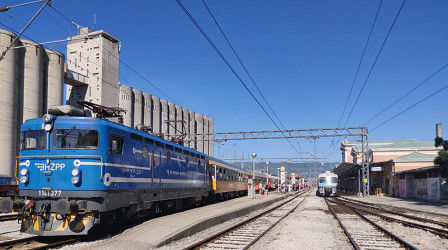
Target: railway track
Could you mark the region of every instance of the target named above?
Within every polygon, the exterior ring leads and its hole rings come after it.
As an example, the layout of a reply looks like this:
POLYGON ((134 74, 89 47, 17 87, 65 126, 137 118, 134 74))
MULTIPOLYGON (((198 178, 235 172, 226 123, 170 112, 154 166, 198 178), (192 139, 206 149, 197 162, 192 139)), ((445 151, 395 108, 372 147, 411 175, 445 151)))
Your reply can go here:
POLYGON ((76 239, 65 237, 49 237, 33 236, 31 237, 25 238, 7 241, 0 242, 0 249, 30 249, 34 250, 47 249, 58 247, 60 247, 77 242, 79 241, 76 239))
POLYGON ((189 246, 183 249, 246 249, 252 245, 277 224, 300 205, 313 190, 305 190, 290 198, 278 205, 264 212, 254 216, 226 229, 223 230, 201 241, 189 246))
POLYGON ((342 203, 346 206, 363 214, 367 214, 379 217, 382 219, 387 221, 399 223, 405 226, 420 229, 437 235, 448 239, 448 223, 443 222, 425 218, 387 210, 349 200, 345 199, 337 198, 338 202, 342 203))
POLYGON ((383 249, 387 248, 400 249, 418 249, 402 239, 374 222, 355 210, 349 207, 344 205, 335 198, 324 198, 330 210, 340 225, 355 249, 383 249))
POLYGON ((0 222, 3 221, 17 220, 18 219, 18 215, 16 214, 8 214, 4 215, 0 215, 0 222))

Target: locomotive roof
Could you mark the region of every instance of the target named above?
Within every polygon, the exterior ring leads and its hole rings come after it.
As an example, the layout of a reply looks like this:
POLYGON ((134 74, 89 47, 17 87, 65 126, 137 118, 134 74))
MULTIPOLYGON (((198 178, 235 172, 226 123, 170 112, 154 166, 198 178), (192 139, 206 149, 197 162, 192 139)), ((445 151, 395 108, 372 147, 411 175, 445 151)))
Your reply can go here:
MULTIPOLYGON (((234 169, 240 171, 249 172, 229 163, 205 154, 195 150, 173 142, 164 139, 149 133, 129 127, 125 125, 111 121, 106 119, 89 117, 60 116, 57 116, 57 122, 65 124, 70 123, 75 123, 81 127, 79 128, 85 128, 85 125, 94 125, 92 124, 107 126, 112 126, 123 130, 132 133, 145 137, 149 136, 152 140, 160 142, 170 146, 180 148, 180 149, 189 151, 207 158, 213 161, 234 169)), ((22 126, 36 129, 41 127, 44 122, 43 122, 42 118, 34 118, 26 121, 22 126)))

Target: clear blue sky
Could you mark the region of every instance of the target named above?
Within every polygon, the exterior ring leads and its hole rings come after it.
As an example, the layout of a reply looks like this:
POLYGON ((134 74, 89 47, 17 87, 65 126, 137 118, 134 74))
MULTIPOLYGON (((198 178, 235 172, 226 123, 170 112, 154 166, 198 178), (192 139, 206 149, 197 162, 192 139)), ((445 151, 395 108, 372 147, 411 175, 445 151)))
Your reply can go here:
MULTIPOLYGON (((262 91, 287 128, 323 128, 336 127, 380 0, 358 1, 353 0, 303 1, 275 1, 207 0, 208 5, 262 91)), ((78 24, 104 30, 119 38, 122 43, 121 59, 147 78, 182 106, 215 118, 215 131, 271 130, 275 127, 196 29, 174 0, 144 1, 117 1, 53 0, 53 7, 78 24), (96 26, 92 23, 96 13, 96 26)), ((360 126, 399 97, 404 94, 448 62, 448 1, 442 0, 421 1, 408 0, 388 40, 347 126, 360 126)), ((445 100, 448 93, 447 89, 370 133, 370 140, 403 139, 433 140, 435 133, 435 123, 443 123, 444 132, 448 133, 448 113, 445 100)), ((350 109, 396 14, 402 2, 398 0, 386 0, 383 4, 349 105, 350 109)), ((63 39, 76 32, 75 28, 62 18, 51 8, 47 8, 24 34, 39 42, 63 39)), ((254 151, 262 157, 298 157, 286 140, 275 141, 249 141, 237 143, 227 142, 221 149, 226 158, 254 151)), ((201 1, 184 0, 183 3, 250 87, 255 90, 225 42, 201 1)), ((384 114, 367 125, 372 128, 440 88, 448 84, 448 69, 439 74, 384 114)), ((40 6, 36 4, 0 13, 0 22, 19 30, 40 6)), ((120 82, 165 98, 127 68, 120 64, 120 82)), ((328 156, 330 160, 340 160, 340 150, 326 139, 318 142, 319 156, 328 156)), ((313 141, 301 140, 301 150, 313 153, 313 141)), ((6 0, 1 5, 15 4, 22 1, 6 0)), ((65 53, 65 47, 56 48, 65 53)))

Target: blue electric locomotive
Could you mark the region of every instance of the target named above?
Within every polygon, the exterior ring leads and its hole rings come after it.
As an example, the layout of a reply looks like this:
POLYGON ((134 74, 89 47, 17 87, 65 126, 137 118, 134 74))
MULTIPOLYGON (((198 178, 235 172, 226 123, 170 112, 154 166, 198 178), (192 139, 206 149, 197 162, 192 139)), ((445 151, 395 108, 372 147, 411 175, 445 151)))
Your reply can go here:
POLYGON ((123 221, 129 218, 161 210, 175 209, 187 205, 193 205, 208 198, 213 189, 211 185, 211 170, 209 166, 209 157, 199 152, 165 140, 151 134, 104 119, 82 117, 56 116, 47 114, 42 118, 37 118, 26 121, 22 126, 21 153, 17 160, 16 174, 19 181, 20 196, 24 198, 18 201, 3 199, 0 207, 3 212, 18 210, 21 217, 21 232, 39 235, 81 235, 86 234, 97 225, 123 221))

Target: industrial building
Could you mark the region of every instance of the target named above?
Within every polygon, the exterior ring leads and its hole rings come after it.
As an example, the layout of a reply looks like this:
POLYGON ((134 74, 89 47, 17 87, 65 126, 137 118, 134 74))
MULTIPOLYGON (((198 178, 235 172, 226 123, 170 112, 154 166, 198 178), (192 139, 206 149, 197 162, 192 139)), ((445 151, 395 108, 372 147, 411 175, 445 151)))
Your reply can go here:
MULTIPOLYGON (((42 117, 50 107, 63 104, 76 105, 78 100, 82 100, 109 107, 117 107, 125 110, 123 117, 123 123, 128 126, 144 130, 169 140, 181 143, 186 134, 213 134, 213 119, 134 88, 119 83, 119 56, 121 45, 119 39, 102 30, 96 31, 86 27, 80 29, 77 35, 68 38, 67 51, 66 57, 61 53, 51 50, 47 50, 36 42, 18 39, 0 63, 0 85, 2 90, 0 94, 1 115, 0 146, 3 150, 0 156, 0 177, 10 177, 14 175, 15 157, 19 154, 20 138, 20 125, 28 119, 42 117)), ((199 136, 197 140, 184 142, 185 146, 213 156, 213 138, 209 136, 199 136)), ((0 29, 0 53, 4 52, 14 39, 16 34, 0 29)))

